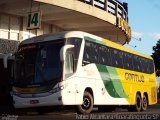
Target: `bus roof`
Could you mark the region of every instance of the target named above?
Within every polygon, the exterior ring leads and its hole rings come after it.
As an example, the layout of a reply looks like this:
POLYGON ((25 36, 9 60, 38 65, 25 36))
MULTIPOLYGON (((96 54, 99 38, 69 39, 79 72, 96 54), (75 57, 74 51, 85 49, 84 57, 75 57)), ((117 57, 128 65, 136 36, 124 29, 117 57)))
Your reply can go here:
POLYGON ((56 33, 46 34, 42 35, 27 39, 21 42, 20 45, 27 44, 35 43, 40 42, 50 41, 60 39, 72 37, 84 38, 88 38, 90 40, 94 42, 100 43, 107 46, 117 49, 122 50, 120 51, 124 51, 130 53, 131 53, 147 58, 152 59, 152 57, 144 54, 140 53, 128 48, 116 43, 111 41, 107 39, 102 38, 95 35, 90 34, 85 32, 79 31, 63 31, 65 32, 60 32, 56 33))
POLYGON ((83 38, 83 32, 77 31, 63 31, 65 32, 61 32, 46 34, 42 35, 33 37, 25 40, 20 43, 20 45, 27 44, 35 43, 40 42, 50 41, 55 40, 62 39, 66 38, 73 37, 83 38))

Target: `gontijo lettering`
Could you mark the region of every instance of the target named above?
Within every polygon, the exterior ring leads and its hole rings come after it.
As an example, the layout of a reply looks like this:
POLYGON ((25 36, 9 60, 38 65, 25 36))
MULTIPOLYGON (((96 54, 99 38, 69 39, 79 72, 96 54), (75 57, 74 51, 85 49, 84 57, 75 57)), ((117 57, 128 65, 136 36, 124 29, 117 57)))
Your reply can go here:
POLYGON ((137 82, 144 82, 144 76, 142 75, 133 74, 129 73, 125 73, 125 79, 127 80, 131 80, 137 82))

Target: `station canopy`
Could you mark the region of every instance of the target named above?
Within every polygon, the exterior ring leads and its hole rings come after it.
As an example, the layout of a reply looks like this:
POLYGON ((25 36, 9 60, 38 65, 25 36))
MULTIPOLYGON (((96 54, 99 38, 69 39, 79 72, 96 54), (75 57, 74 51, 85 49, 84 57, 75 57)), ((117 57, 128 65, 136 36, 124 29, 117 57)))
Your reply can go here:
MULTIPOLYGON (((51 24, 60 28, 65 31, 75 31, 73 30, 83 31, 100 36, 101 37, 108 39, 112 41, 123 45, 128 42, 130 41, 130 36, 129 38, 127 34, 123 29, 119 27, 117 20, 119 20, 117 16, 113 15, 111 12, 107 12, 107 11, 99 7, 96 7, 96 5, 92 5, 86 2, 78 0, 2 0, 0 1, 0 5, 1 9, 0 12, 3 13, 11 14, 19 16, 27 17, 28 13, 31 12, 36 11, 40 11, 42 15, 41 16, 41 21, 47 23, 51 24)), ((107 9, 111 7, 106 8, 107 9)))

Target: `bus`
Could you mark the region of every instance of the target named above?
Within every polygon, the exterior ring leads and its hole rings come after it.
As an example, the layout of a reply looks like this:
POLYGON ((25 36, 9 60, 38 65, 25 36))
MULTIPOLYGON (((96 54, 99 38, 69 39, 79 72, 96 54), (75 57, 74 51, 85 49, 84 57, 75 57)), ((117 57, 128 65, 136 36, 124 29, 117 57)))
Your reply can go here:
POLYGON ((148 105, 152 105, 157 103, 157 86, 156 77, 153 59, 149 56, 137 52, 103 38, 85 32, 77 31, 70 31, 66 32, 63 32, 38 36, 25 40, 21 42, 15 55, 15 59, 13 71, 13 83, 12 94, 15 108, 40 108, 52 106, 73 106, 77 109, 78 113, 85 114, 92 112, 94 106, 98 107, 98 111, 111 111, 117 106, 127 107, 129 111, 143 111, 147 109, 148 105))

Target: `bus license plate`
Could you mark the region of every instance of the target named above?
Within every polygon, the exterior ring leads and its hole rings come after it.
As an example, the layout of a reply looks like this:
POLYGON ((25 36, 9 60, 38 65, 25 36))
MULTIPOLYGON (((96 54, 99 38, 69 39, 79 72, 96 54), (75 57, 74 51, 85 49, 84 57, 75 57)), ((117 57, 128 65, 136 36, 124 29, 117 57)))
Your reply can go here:
POLYGON ((30 104, 38 104, 39 102, 39 100, 30 100, 30 104))

